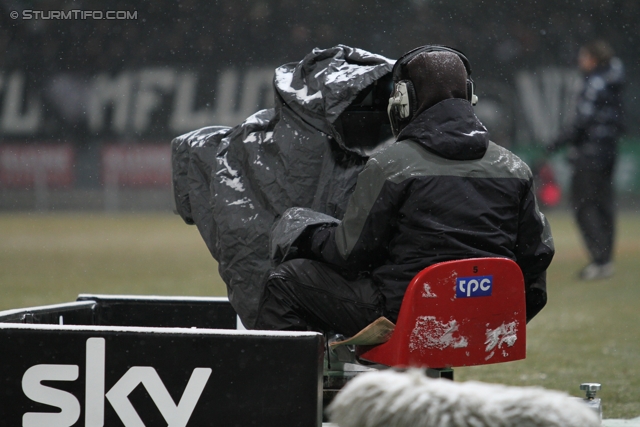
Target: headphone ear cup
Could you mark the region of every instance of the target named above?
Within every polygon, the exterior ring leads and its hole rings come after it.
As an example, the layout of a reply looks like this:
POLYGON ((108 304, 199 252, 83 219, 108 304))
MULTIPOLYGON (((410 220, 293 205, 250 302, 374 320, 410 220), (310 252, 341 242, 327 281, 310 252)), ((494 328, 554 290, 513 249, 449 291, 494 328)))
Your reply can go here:
POLYGON ((392 130, 393 133, 396 137, 399 131, 400 113, 400 99, 398 91, 398 85, 396 82, 393 86, 390 96, 387 108, 387 112, 392 130))
POLYGON ((403 121, 411 118, 412 113, 410 93, 416 94, 410 81, 406 80, 398 81, 394 86, 394 90, 389 101, 389 108, 396 116, 397 120, 403 121))
POLYGON ((397 136, 403 123, 408 122, 416 110, 417 106, 416 105, 417 102, 414 88, 412 83, 406 79, 395 83, 391 95, 387 109, 388 114, 393 133, 397 136))
POLYGON ((472 79, 468 77, 467 82, 467 99, 472 105, 476 105, 478 101, 478 97, 475 95, 474 90, 474 83, 472 79))

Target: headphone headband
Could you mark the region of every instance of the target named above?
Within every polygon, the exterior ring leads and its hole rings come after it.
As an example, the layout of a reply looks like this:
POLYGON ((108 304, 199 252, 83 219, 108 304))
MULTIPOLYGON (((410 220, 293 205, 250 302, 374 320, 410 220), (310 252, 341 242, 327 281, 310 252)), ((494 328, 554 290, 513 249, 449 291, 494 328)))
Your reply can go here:
POLYGON ((413 49, 401 56, 394 65, 392 72, 394 83, 400 80, 399 75, 401 71, 401 67, 405 66, 412 58, 421 53, 426 52, 433 52, 442 51, 456 54, 462 61, 467 73, 467 78, 470 78, 472 72, 470 63, 466 56, 459 50, 442 45, 425 45, 413 49))

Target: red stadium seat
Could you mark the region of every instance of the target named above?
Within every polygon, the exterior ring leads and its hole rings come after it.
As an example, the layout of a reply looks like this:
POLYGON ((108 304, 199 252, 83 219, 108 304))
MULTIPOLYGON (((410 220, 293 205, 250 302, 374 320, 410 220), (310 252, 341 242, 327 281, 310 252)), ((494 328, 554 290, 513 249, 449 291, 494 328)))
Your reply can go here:
POLYGON ((359 347, 359 358, 370 362, 393 367, 416 367, 441 369, 498 363, 523 359, 526 357, 526 313, 524 283, 521 271, 516 262, 503 258, 476 258, 439 263, 422 270, 411 282, 406 291, 395 328, 388 341, 368 349, 359 347))

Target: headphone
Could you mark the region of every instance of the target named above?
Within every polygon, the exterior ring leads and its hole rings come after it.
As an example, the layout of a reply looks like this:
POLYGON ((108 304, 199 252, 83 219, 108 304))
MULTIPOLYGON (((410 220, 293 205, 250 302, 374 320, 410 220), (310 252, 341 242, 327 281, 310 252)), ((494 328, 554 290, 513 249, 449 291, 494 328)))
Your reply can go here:
POLYGON ((476 105, 478 98, 474 92, 474 83, 470 76, 471 74, 471 67, 469 61, 462 52, 452 48, 440 45, 426 45, 414 49, 406 53, 396 61, 392 71, 392 76, 394 85, 389 100, 387 111, 390 120, 393 133, 397 136, 401 123, 409 121, 417 109, 417 98, 413 84, 410 80, 400 80, 401 68, 417 55, 426 52, 433 52, 442 51, 456 54, 462 61, 467 73, 466 88, 466 98, 472 105, 476 105))

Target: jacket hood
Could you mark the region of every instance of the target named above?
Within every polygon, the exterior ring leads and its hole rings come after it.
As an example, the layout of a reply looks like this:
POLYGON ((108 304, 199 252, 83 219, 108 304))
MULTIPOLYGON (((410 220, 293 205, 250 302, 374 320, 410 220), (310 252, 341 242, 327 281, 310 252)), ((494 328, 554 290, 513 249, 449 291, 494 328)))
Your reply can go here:
MULTIPOLYGON (((413 84, 417 102, 416 116, 427 109, 444 100, 456 98, 467 99, 467 72, 463 63, 458 54, 448 51, 421 52, 407 63, 404 70, 400 68, 407 75, 407 79, 413 84)), ((405 79, 401 72, 400 79, 405 79)))
POLYGON ((454 160, 475 160, 483 157, 488 147, 489 141, 489 133, 476 116, 470 103, 463 99, 446 99, 422 112, 403 129, 398 136, 398 141, 409 139, 417 142, 430 151, 444 158, 454 160))

